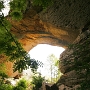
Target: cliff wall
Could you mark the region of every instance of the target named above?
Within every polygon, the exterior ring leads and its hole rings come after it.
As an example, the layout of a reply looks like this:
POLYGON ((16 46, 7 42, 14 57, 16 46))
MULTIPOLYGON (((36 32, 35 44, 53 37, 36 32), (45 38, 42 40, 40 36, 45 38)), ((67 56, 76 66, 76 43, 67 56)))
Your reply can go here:
MULTIPOLYGON (((90 60, 90 29, 86 31, 81 33, 76 39, 74 43, 69 46, 61 55, 60 60, 60 66, 59 64, 60 70, 63 74, 57 83, 57 84, 60 88, 60 90, 76 90, 75 88, 81 87, 79 86, 82 85, 82 83, 87 83, 87 84, 83 84, 83 87, 84 88, 87 90, 89 90, 90 87, 87 87, 88 81, 90 81, 89 74, 90 76, 89 72, 90 60)), ((81 88, 80 90, 82 90, 81 88)))

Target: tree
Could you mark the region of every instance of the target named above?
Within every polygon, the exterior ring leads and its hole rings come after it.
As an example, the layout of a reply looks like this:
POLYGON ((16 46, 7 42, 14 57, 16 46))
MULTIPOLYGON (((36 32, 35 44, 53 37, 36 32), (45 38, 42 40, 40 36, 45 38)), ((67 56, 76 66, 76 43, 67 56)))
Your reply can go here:
POLYGON ((32 82, 31 83, 33 86, 33 90, 39 90, 39 89, 42 85, 43 80, 44 82, 44 77, 41 77, 40 73, 39 75, 36 75, 32 77, 32 82))
POLYGON ((60 74, 61 74, 58 68, 59 66, 59 61, 57 57, 53 54, 52 54, 47 57, 47 61, 50 66, 49 71, 50 69, 51 75, 51 83, 54 82, 56 82, 59 77, 60 79, 60 74))

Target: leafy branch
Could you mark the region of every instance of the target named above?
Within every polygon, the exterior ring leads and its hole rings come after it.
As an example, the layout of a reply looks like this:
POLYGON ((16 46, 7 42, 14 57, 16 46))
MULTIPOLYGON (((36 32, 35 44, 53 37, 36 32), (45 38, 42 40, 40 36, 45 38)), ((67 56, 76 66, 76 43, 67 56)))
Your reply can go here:
POLYGON ((2 54, 3 53, 7 56, 9 57, 9 61, 13 61, 14 63, 14 71, 15 71, 19 70, 17 71, 21 72, 25 69, 26 69, 30 66, 32 69, 33 70, 38 68, 39 64, 36 60, 31 61, 33 60, 31 60, 29 55, 27 53, 22 47, 21 45, 11 33, 10 30, 10 26, 8 26, 8 24, 9 22, 5 19, 3 15, 2 15, 0 19, 0 25, 1 29, 0 30, 0 43, 2 48, 0 48, 0 53, 2 54))
MULTIPOLYGON (((15 37, 10 31, 11 27, 11 23, 5 18, 3 12, 2 14, 2 10, 4 7, 4 2, 2 1, 0 1, 0 54, 5 54, 3 55, 7 56, 9 61, 14 62, 14 71, 20 70, 18 71, 22 72, 23 69, 27 69, 30 66, 31 67, 33 71, 37 69, 39 67, 37 66, 42 66, 43 64, 41 62, 37 61, 34 59, 30 59, 30 57, 27 53, 22 47, 21 45, 15 37)), ((11 15, 12 19, 15 20, 21 20, 23 16, 23 11, 24 13, 26 9, 28 4, 28 0, 13 0, 9 2, 10 6, 10 11, 9 15, 11 15)), ((32 1, 34 5, 37 5, 45 7, 49 6, 53 1, 54 0, 44 0, 46 1, 40 0, 34 0, 32 1)))

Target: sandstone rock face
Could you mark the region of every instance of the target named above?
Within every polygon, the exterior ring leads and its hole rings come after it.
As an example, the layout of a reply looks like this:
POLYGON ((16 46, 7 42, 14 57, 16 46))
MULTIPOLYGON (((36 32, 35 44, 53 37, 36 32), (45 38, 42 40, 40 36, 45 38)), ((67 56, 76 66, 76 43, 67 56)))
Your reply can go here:
POLYGON ((6 72, 7 75, 11 77, 13 77, 17 75, 18 73, 18 71, 14 73, 13 70, 13 63, 9 61, 7 63, 7 57, 4 55, 0 55, 0 71, 6 72), (4 62, 4 66, 3 64, 4 62))
POLYGON ((86 47, 90 47, 90 43, 89 45, 90 41, 89 40, 90 36, 89 38, 90 32, 90 30, 88 30, 84 32, 79 35, 73 44, 74 44, 78 45, 76 46, 74 48, 73 45, 70 49, 70 47, 65 50, 61 55, 60 60, 60 66, 59 64, 60 70, 63 74, 57 83, 59 87, 62 87, 62 85, 69 87, 65 90, 77 90, 73 88, 77 88, 81 86, 80 85, 84 80, 85 82, 85 80, 86 76, 88 80, 90 80, 89 76, 88 75, 87 73, 87 77, 86 75, 87 71, 86 73, 87 69, 85 67, 90 65, 87 65, 90 63, 89 58, 89 53, 88 53, 90 50, 89 48, 88 49, 88 51, 85 47, 86 47), (82 67, 83 65, 83 68, 84 68, 86 69, 81 69, 79 70, 80 67, 81 68, 82 67), (84 45, 84 47, 83 47, 80 46, 81 47, 78 46, 80 45, 84 45), (77 46, 79 47, 76 51, 76 48, 77 46), (87 43, 85 42, 87 39, 88 41, 87 43), (76 69, 78 66, 79 68, 78 68, 78 70, 76 69), (76 67, 75 65, 76 62, 76 67), (79 71, 80 72, 76 72, 78 71, 79 71), (72 89, 67 89, 70 88, 72 89), (85 62, 85 66, 84 64, 85 62), (82 51, 83 50, 85 51, 82 51), (80 54, 81 53, 83 54, 80 54), (82 58, 83 57, 85 58, 82 58))
POLYGON ((13 71, 13 63, 11 62, 5 62, 6 70, 7 75, 10 77, 16 77, 14 76, 18 75, 18 71, 14 72, 13 71))
POLYGON ((90 21, 90 14, 89 16, 90 12, 90 1, 88 0, 87 1, 81 0, 75 1, 77 0, 55 0, 54 4, 45 11, 41 13, 40 12, 40 17, 43 21, 51 23, 57 27, 59 27, 64 30, 68 30, 66 31, 70 33, 69 34, 72 38, 72 36, 74 32, 78 32, 78 30, 83 28, 85 25, 86 23, 90 21))
MULTIPOLYGON (((22 21, 15 23, 17 22, 12 22, 11 20, 12 26, 12 30, 11 30, 16 36, 22 44, 26 51, 28 51, 38 44, 48 44, 58 46, 67 47, 67 45, 73 41, 76 37, 76 35, 73 35, 74 38, 69 39, 70 37, 68 32, 63 30, 64 29, 61 29, 57 27, 56 27, 53 25, 49 23, 44 22, 41 20, 40 19, 38 15, 37 15, 32 18, 28 17, 30 16, 24 18, 22 21)), ((78 34, 77 32, 76 34, 78 34)))
POLYGON ((49 7, 45 10, 39 13, 37 13, 38 11, 37 7, 30 7, 24 14, 23 20, 22 20, 19 22, 14 21, 10 20, 12 24, 12 29, 11 31, 13 32, 23 45, 23 46, 27 52, 28 51, 32 48, 38 44, 49 44, 58 46, 67 47, 67 45, 73 42, 76 38, 80 31, 81 30, 82 30, 87 23, 90 22, 90 1, 88 0, 81 0, 77 1, 73 0, 55 0, 53 5, 49 7))

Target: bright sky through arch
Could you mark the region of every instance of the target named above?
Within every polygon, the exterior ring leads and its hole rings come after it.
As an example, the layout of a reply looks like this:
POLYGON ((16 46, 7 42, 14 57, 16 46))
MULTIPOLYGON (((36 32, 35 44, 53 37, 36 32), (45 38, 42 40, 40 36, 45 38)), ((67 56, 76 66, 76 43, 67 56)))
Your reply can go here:
POLYGON ((46 55, 54 54, 58 59, 60 55, 65 49, 61 47, 48 45, 46 44, 39 44, 31 50, 30 51, 29 53, 31 58, 37 59, 36 58, 39 60, 44 59, 46 57, 48 56, 46 55), (43 59, 43 57, 44 57, 44 58, 43 59))
MULTIPOLYGON (((45 64, 47 60, 47 57, 52 54, 54 54, 58 59, 60 56, 60 55, 65 49, 61 47, 53 46, 45 44, 39 44, 31 50, 30 51, 29 53, 31 58, 34 58, 36 60, 42 61, 46 67, 46 65, 45 64)), ((43 76, 48 76, 48 73, 46 69, 44 68, 39 68, 38 70, 42 75, 43 76)))

